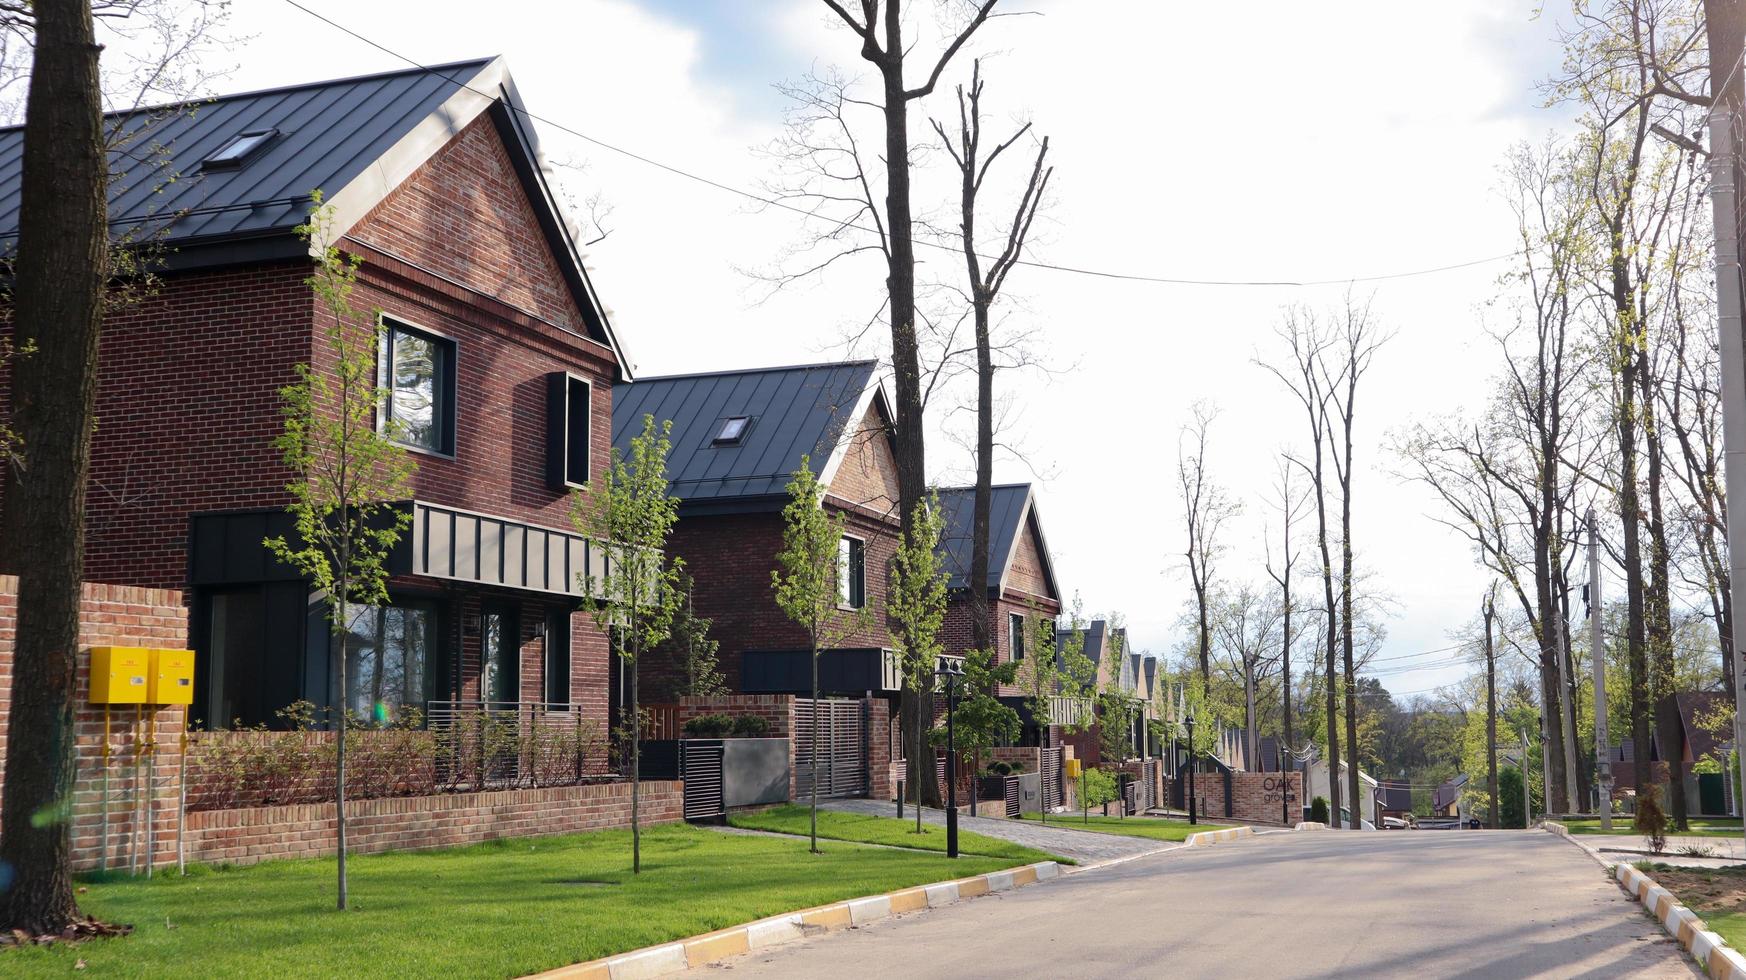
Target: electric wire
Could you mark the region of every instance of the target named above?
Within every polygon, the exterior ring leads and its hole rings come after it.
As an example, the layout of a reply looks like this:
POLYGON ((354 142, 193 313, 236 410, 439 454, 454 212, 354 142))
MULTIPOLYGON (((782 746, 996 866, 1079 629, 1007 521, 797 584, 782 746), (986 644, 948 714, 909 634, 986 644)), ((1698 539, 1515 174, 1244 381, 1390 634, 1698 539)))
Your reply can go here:
MULTIPOLYGON (((1060 273, 1115 280, 1167 285, 1254 288, 1299 288, 1381 282, 1462 270, 1522 256, 1526 249, 1517 249, 1504 253, 1446 265, 1395 272, 1320 279, 1213 279, 1128 273, 1025 259, 1016 260, 1018 265, 1060 273)), ((787 211, 811 220, 828 220, 836 229, 847 229, 878 236, 880 229, 829 218, 809 210, 675 166, 593 136, 526 109, 505 103, 506 107, 528 118, 598 147, 674 175, 767 206, 787 211)), ((443 73, 338 22, 296 0, 284 0, 289 5, 343 33, 417 69, 486 98, 500 101, 498 97, 443 73)), ((960 255, 959 247, 916 237, 914 243, 960 255)), ((993 261, 993 257, 984 255, 984 261, 993 261)))

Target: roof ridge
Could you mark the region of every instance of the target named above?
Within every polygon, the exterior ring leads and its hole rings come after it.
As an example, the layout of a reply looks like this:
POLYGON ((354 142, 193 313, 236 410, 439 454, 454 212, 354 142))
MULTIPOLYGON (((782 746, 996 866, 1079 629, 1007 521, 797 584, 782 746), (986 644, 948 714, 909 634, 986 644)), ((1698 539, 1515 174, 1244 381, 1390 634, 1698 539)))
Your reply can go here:
POLYGON ((768 367, 754 367, 639 377, 633 384, 661 381, 695 379, 709 377, 721 377, 752 374, 771 374, 789 372, 864 366, 873 366, 878 363, 876 359, 867 358, 793 365, 787 365, 768 367))
MULTIPOLYGON (((1011 482, 1007 483, 992 483, 989 489, 1007 489, 1030 488, 1033 484, 1026 482, 1011 482)), ((967 486, 935 487, 936 492, 968 492, 977 489, 974 485, 967 486)))
MULTIPOLYGON (((438 74, 442 71, 472 65, 484 66, 498 59, 501 55, 468 59, 427 66, 413 66, 402 69, 255 89, 200 98, 192 98, 146 106, 107 111, 102 115, 105 119, 147 114, 182 108, 211 105, 232 100, 254 98, 272 94, 282 94, 325 87, 343 85, 416 73, 438 74)), ((0 133, 21 129, 23 122, 9 126, 0 127, 0 133)), ((465 83, 444 78, 457 84, 465 83)))

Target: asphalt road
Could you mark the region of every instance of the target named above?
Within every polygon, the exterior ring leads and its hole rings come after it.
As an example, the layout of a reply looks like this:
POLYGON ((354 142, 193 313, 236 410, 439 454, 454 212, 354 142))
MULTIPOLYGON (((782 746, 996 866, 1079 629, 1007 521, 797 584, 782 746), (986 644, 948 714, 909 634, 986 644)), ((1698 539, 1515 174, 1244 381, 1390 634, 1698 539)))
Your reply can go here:
POLYGON ((755 977, 1154 977, 1693 977, 1699 975, 1657 925, 1576 847, 1541 831, 1272 833, 1236 844, 1172 851, 1072 875, 1058 881, 891 919, 729 961, 726 968, 755 977))

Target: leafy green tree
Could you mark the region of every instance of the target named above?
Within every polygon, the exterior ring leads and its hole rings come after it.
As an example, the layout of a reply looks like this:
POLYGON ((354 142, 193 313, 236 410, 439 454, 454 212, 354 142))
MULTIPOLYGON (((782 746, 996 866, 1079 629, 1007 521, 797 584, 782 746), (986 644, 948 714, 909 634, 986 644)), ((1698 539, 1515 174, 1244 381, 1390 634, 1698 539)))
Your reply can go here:
POLYGON ((411 523, 411 511, 393 505, 407 496, 414 463, 396 440, 402 432, 394 419, 378 425, 378 410, 388 395, 377 383, 376 357, 383 327, 377 311, 361 312, 351 304, 360 258, 342 254, 330 238, 333 210, 316 192, 310 219, 296 231, 319 250, 314 273, 306 280, 327 320, 326 336, 331 362, 325 371, 305 362, 296 365, 298 380, 280 390, 284 429, 275 442, 294 478, 288 486, 296 535, 270 538, 263 543, 282 562, 300 572, 327 603, 329 624, 337 650, 333 661, 337 682, 335 793, 338 866, 338 909, 347 908, 346 752, 349 696, 346 666, 353 606, 376 607, 387 603, 387 557, 411 523))
MULTIPOLYGON (((845 609, 839 579, 849 571, 840 565, 840 550, 847 528, 843 513, 827 511, 823 505, 824 490, 811 470, 809 457, 803 456, 789 483, 790 502, 783 509, 784 547, 777 557, 779 568, 771 573, 778 608, 807 632, 810 644, 811 694, 816 714, 819 696, 818 660, 822 649, 834 648, 870 621, 868 607, 845 609)), ((810 851, 818 854, 817 833, 818 764, 818 727, 815 718, 810 737, 810 851)))
MULTIPOLYGON (((908 529, 901 533, 891 569, 889 612, 893 625, 905 685, 922 708, 915 729, 916 764, 910 771, 932 782, 932 767, 924 757, 927 734, 932 726, 932 702, 934 675, 938 659, 944 651, 940 636, 946 610, 948 574, 941 563, 937 548, 943 529, 943 519, 936 495, 930 494, 916 504, 908 529)), ((925 794, 919 781, 914 787, 916 804, 916 833, 922 833, 920 806, 925 794)))
POLYGON ((653 415, 644 415, 642 432, 632 438, 628 459, 615 446, 610 466, 591 500, 580 491, 572 492, 572 522, 605 552, 604 573, 598 578, 585 572, 582 584, 589 610, 599 628, 615 635, 629 676, 628 734, 630 766, 633 874, 640 873, 640 831, 639 796, 641 724, 637 663, 644 652, 657 648, 668 640, 684 597, 680 584, 683 561, 667 553, 667 540, 677 520, 677 499, 670 495, 665 466, 670 444, 671 421, 656 424, 653 415))
POLYGON ((692 608, 693 580, 689 574, 681 571, 678 586, 685 599, 676 612, 672 632, 672 644, 684 679, 678 696, 714 697, 727 693, 727 683, 720 669, 718 657, 719 643, 708 635, 713 621, 695 615, 692 608))
MULTIPOLYGON (((973 773, 981 773, 982 756, 996 745, 1016 739, 1022 727, 1018 713, 997 698, 999 685, 1015 683, 1019 665, 1012 661, 997 664, 995 652, 984 649, 974 649, 966 652, 961 693, 954 716, 954 738, 958 751, 971 753, 973 773)), ((942 726, 934 729, 932 735, 935 745, 946 744, 946 729, 942 726)))

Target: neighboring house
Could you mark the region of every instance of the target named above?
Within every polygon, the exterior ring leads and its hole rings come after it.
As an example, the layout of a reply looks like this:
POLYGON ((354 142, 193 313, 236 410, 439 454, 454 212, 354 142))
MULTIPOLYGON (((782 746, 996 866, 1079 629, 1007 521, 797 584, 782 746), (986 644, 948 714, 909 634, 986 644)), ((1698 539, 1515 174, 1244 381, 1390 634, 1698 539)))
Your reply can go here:
MULTIPOLYGON (((1037 656, 1036 639, 1026 622, 1034 618, 1052 624, 1061 612, 1061 593, 1056 581, 1033 490, 1029 483, 992 486, 989 519, 989 570, 985 588, 990 630, 998 663, 1019 662, 1037 656)), ((974 487, 939 489, 938 494, 944 524, 939 551, 948 579, 949 599, 943 634, 947 653, 962 654, 973 646, 973 622, 969 577, 974 526, 974 487)), ((1021 682, 1002 686, 997 693, 1001 700, 1018 711, 1026 726, 1020 742, 1026 745, 1054 745, 1059 731, 1039 732, 1034 722, 1021 682)))
POLYGON ((1404 782, 1386 781, 1379 781, 1377 785, 1376 810, 1380 826, 1380 818, 1393 817, 1404 819, 1409 818, 1413 812, 1412 793, 1410 784, 1404 782))
MULTIPOLYGON (((1681 724, 1678 756, 1685 764, 1684 778, 1688 815, 1724 816, 1733 814, 1731 783, 1732 772, 1725 762, 1733 746, 1727 730, 1719 734, 1710 723, 1723 716, 1732 698, 1726 693, 1710 691, 1682 691, 1675 694, 1681 724), (1720 764, 1721 772, 1700 774, 1693 771, 1693 766, 1707 759, 1720 764)), ((1627 737, 1619 741, 1609 752, 1614 798, 1636 795, 1635 741, 1627 737)), ((1668 754, 1664 752, 1660 736, 1652 727, 1649 759, 1657 777, 1665 779, 1668 754)))
MULTIPOLYGON (((1432 803, 1432 817, 1457 818, 1465 824, 1470 814, 1468 804, 1464 798, 1464 793, 1469 781, 1468 775, 1463 773, 1446 780, 1434 791, 1432 803)), ((1500 767, 1507 760, 1500 758, 1500 767)))
MULTIPOLYGON (((1103 692, 1113 686, 1122 691, 1131 690, 1123 681, 1130 680, 1125 652, 1128 646, 1126 628, 1111 629, 1105 620, 1094 619, 1078 630, 1058 629, 1055 635, 1057 649, 1064 647, 1077 636, 1082 643, 1081 652, 1093 664, 1096 690, 1103 692)), ((1064 735, 1065 742, 1073 746, 1077 757, 1086 765, 1095 767, 1104 764, 1101 742, 1101 722, 1094 722, 1081 731, 1064 735)), ((1143 748, 1143 744, 1137 744, 1135 748, 1143 748)), ((1106 760, 1116 763, 1123 760, 1106 760)))
MULTIPOLYGON (((297 572, 273 560, 261 540, 290 530, 288 472, 273 441, 283 428, 280 389, 296 380, 295 365, 329 363, 324 311, 310 293, 311 249, 293 229, 308 218, 311 190, 324 192, 339 248, 361 260, 353 305, 382 314, 381 383, 391 391, 381 413, 400 420, 417 470, 402 508, 413 522, 391 559, 391 605, 357 613, 347 665, 351 710, 378 718, 453 701, 536 703, 606 721, 607 638, 579 608, 579 577, 600 555, 571 525, 571 491, 589 495, 609 457, 612 384, 630 375, 607 315, 596 296, 514 84, 501 59, 485 59, 215 98, 184 109, 109 117, 154 153, 111 151, 110 223, 164 246, 161 281, 154 291, 106 317, 101 344, 84 573, 91 581, 186 590, 197 670, 193 719, 210 727, 279 723, 275 712, 300 699, 332 707, 338 687, 324 605, 297 572)), ((20 129, 0 130, 0 240, 16 236, 20 129)))
MULTIPOLYGON (((898 540, 897 482, 891 415, 872 360, 638 379, 615 390, 613 446, 625 453, 647 414, 672 425, 667 470, 680 517, 669 543, 694 580, 693 613, 711 621, 710 636, 719 642, 719 665, 731 690, 748 694, 799 694, 811 692, 808 633, 779 609, 771 580, 784 544, 782 510, 789 501, 788 486, 803 457, 825 490, 824 506, 846 522, 839 553, 839 606, 846 614, 868 609, 878 611, 842 645, 820 658, 820 688, 825 694, 894 696, 900 687, 890 630, 884 615, 889 568, 898 540)), ((652 659, 642 674, 655 687, 663 682, 662 663, 652 659)))
MULTIPOLYGON (((1307 784, 1306 797, 1311 800, 1318 796, 1328 799, 1331 806, 1338 805, 1342 823, 1349 823, 1351 818, 1349 803, 1349 781, 1352 768, 1343 758, 1339 765, 1340 775, 1339 784, 1331 794, 1329 787, 1329 766, 1316 754, 1302 765, 1307 784)), ((1361 811, 1360 817, 1365 829, 1373 829, 1378 825, 1380 816, 1377 809, 1377 780, 1361 770, 1357 770, 1361 811)))

